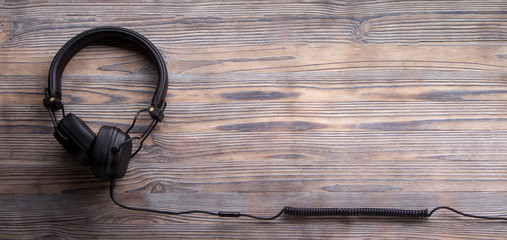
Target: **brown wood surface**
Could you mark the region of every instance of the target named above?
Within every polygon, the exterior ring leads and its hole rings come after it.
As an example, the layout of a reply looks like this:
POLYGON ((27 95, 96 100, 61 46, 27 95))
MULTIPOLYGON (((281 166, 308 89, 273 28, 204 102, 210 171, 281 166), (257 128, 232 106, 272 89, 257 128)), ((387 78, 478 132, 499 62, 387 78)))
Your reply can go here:
MULTIPOLYGON (((0 2, 0 203, 0 239, 146 239, 169 238, 312 239, 338 238, 359 239, 415 238, 426 239, 507 239, 506 222, 468 219, 442 210, 426 220, 367 218, 300 218, 283 216, 271 222, 243 219, 225 219, 196 214, 176 217, 124 210, 114 205, 108 197, 108 183, 94 178, 89 169, 76 163, 52 136, 52 124, 42 103, 50 62, 60 47, 75 34, 92 27, 110 25, 131 28, 148 37, 163 52, 170 75, 166 118, 147 140, 146 145, 131 162, 126 177, 118 181, 118 199, 127 204, 165 210, 203 209, 213 211, 226 210, 269 216, 284 206, 315 207, 383 207, 419 209, 448 205, 473 214, 507 216, 507 1, 222 1, 123 1, 78 3, 28 0, 0 2)), ((89 46, 75 56, 65 70, 63 88, 66 111, 80 116, 96 133, 102 125, 113 125, 126 130, 137 110, 149 104, 157 74, 147 57, 135 46, 111 42, 89 46)), ((149 122, 148 116, 134 130, 138 135, 149 122)))

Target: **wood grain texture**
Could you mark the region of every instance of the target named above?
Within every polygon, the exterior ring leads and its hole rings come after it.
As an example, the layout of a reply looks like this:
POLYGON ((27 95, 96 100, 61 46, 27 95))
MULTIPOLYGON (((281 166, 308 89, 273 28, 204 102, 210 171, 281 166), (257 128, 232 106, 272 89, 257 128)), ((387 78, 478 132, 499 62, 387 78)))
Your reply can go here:
MULTIPOLYGON (((93 177, 89 169, 74 162, 52 136, 52 125, 41 101, 50 63, 58 49, 72 36, 91 27, 113 25, 134 29, 149 38, 161 51, 167 63, 170 78, 165 119, 148 139, 145 146, 131 162, 126 176, 117 183, 118 200, 127 204, 158 209, 184 210, 197 209, 235 211, 270 216, 286 205, 305 207, 385 207, 419 209, 448 205, 473 214, 507 216, 507 172, 507 3, 503 1, 270 1, 161 1, 55 2, 26 0, 0 3, 0 150, 0 239, 160 239, 164 238, 287 239, 406 239, 503 239, 507 234, 505 222, 466 219, 442 210, 426 220, 408 220, 373 218, 299 218, 286 216, 271 222, 242 219, 227 219, 196 215, 174 217, 124 210, 115 206, 108 198, 108 184, 93 177)), ((103 124, 127 129, 136 111, 149 105, 157 73, 148 59, 136 46, 116 42, 105 42, 89 46, 75 56, 65 70, 63 88, 65 109, 80 116, 96 133, 103 124)), ((143 116, 132 132, 137 136, 149 123, 149 116, 143 116)))

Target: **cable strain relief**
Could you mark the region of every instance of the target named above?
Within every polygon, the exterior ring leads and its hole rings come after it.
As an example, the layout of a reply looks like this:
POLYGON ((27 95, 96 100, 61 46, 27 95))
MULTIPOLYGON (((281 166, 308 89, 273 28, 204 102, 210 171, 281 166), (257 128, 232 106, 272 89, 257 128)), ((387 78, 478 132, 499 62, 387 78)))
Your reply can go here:
POLYGON ((218 211, 218 216, 221 217, 236 217, 236 218, 241 216, 241 213, 239 212, 234 212, 224 211, 220 211, 219 213, 218 211))

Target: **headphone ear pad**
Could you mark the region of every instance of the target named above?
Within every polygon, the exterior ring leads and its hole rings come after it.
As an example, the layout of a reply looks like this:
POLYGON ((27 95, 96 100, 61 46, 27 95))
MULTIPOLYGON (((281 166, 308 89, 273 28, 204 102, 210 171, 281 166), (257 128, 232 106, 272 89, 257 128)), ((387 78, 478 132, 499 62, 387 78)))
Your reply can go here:
POLYGON ((96 137, 95 133, 78 117, 70 112, 62 119, 58 123, 55 129, 54 136, 63 147, 80 162, 86 165, 90 164, 91 160, 89 156, 90 156, 96 137))
POLYGON ((111 177, 122 178, 126 173, 132 149, 132 141, 125 142, 130 139, 130 136, 118 128, 109 126, 102 126, 98 133, 92 153, 92 160, 91 168, 94 175, 99 178, 106 181, 111 179, 111 177))

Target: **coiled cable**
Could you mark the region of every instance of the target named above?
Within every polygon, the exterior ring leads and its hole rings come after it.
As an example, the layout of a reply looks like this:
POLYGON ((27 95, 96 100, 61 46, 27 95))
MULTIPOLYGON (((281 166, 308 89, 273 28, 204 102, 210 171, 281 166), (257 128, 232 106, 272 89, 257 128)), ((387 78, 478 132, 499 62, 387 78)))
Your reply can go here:
POLYGON ((389 217, 412 218, 421 218, 428 217, 428 209, 418 210, 410 210, 387 208, 306 208, 284 207, 284 214, 290 215, 301 216, 378 216, 389 217))

